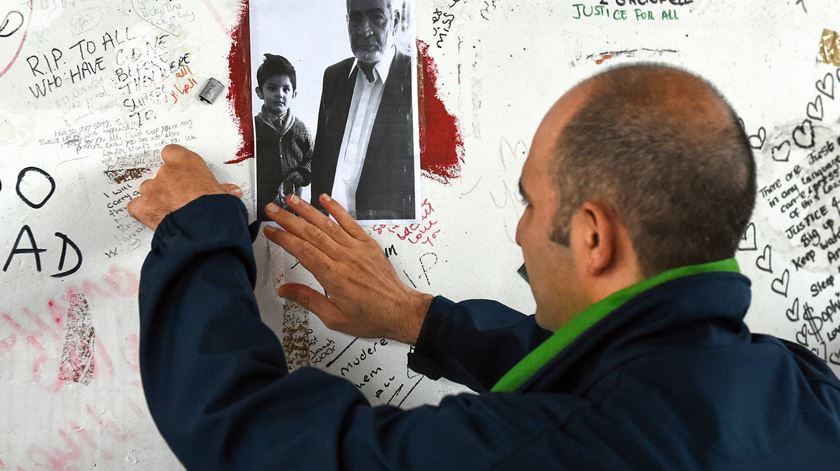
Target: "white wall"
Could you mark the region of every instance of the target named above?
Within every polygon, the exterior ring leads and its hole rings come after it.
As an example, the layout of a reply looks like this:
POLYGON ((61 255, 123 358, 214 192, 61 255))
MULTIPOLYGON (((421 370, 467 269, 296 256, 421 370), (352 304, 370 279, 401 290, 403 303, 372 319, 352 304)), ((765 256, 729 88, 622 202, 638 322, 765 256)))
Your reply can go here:
MULTIPOLYGON (((151 86, 126 94, 116 73, 119 47, 152 52, 138 64, 146 72, 155 69, 148 62, 177 60, 189 52, 191 72, 199 84, 213 75, 227 84, 228 33, 237 18, 237 2, 208 0, 95 2, 91 0, 44 1, 4 3, 0 11, 16 8, 25 16, 27 35, 17 59, 0 80, 0 259, 4 264, 23 226, 28 225, 43 252, 39 273, 31 255, 16 255, 0 278, 0 469, 81 468, 120 469, 176 469, 180 467, 151 423, 140 386, 137 359, 137 277, 152 235, 125 218, 123 196, 132 194, 140 180, 111 184, 105 170, 156 167, 158 146, 172 140, 187 144, 209 158, 219 178, 251 188, 251 163, 224 166, 239 146, 238 130, 223 99, 210 107, 195 100, 196 89, 178 99, 156 101, 151 86), (19 171, 26 166, 39 166, 54 178, 57 190, 42 209, 29 208, 14 192, 19 171), (64 53, 58 68, 64 85, 43 98, 35 98, 29 89, 46 76, 34 76, 25 58, 50 54, 55 47, 64 53), (76 368, 61 355, 79 345, 68 341, 68 334, 87 328, 94 328, 94 371, 76 368), (85 257, 80 271, 61 279, 51 277, 59 265, 61 242, 53 233, 65 233, 79 246, 85 257), (97 46, 87 61, 101 57, 104 70, 74 85, 68 71, 83 60, 71 46, 84 37, 97 46), (127 42, 105 51, 104 33, 118 34, 127 42), (120 141, 119 153, 106 146, 120 141), (143 125, 134 126, 139 109, 143 125), (83 293, 87 307, 74 296, 83 293), (163 33, 165 46, 155 46, 163 33)), ((579 80, 611 64, 639 60, 654 60, 684 66, 707 77, 729 97, 756 141, 760 188, 785 177, 797 164, 808 174, 807 150, 794 147, 786 163, 774 161, 772 148, 792 139, 821 95, 823 116, 817 121, 816 139, 837 138, 840 109, 840 78, 836 67, 815 61, 823 28, 840 28, 840 14, 833 2, 807 2, 807 12, 794 1, 769 3, 698 0, 677 10, 678 20, 636 20, 633 6, 627 21, 595 17, 577 19, 572 3, 547 0, 520 2, 497 0, 495 10, 478 1, 419 0, 417 10, 417 35, 427 43, 439 69, 440 96, 459 120, 466 147, 462 176, 446 184, 424 178, 423 191, 433 206, 440 233, 433 245, 413 245, 386 231, 378 239, 398 252, 393 262, 411 284, 456 299, 490 296, 530 313, 534 306, 528 288, 515 272, 523 259, 512 239, 521 207, 505 190, 513 191, 534 129, 554 99, 579 80), (438 49, 432 19, 436 7, 455 15, 453 26, 438 49), (814 86, 829 73, 836 88, 834 99, 814 86), (600 54, 612 51, 614 57, 599 65, 600 54)), ((753 328, 807 344, 840 372, 839 316, 815 318, 840 297, 834 287, 812 296, 811 285, 837 272, 838 264, 826 258, 840 244, 818 250, 806 269, 796 269, 792 260, 809 252, 798 239, 788 240, 783 232, 794 220, 760 196, 755 213, 755 250, 740 251, 737 258, 753 281, 754 304, 747 319, 753 328), (770 271, 762 254, 769 245, 770 271), (786 282, 787 295, 776 293, 786 282)), ((404 368, 407 347, 389 343, 386 356, 365 363, 365 369, 381 366, 405 387, 389 390, 403 407, 436 401, 454 386, 422 379, 404 368)), ((256 244, 261 268, 259 295, 265 320, 283 336, 282 312, 293 308, 274 302, 270 293, 275 274, 303 278, 277 250, 271 256, 263 239, 256 244)), ((349 55, 349 49, 319 49, 322 64, 299 69, 301 116, 314 125, 314 111, 301 103, 317 103, 323 67, 349 55)), ((323 28, 307 17, 312 31, 286 39, 289 50, 301 50, 320 39, 346 37, 341 15, 323 15, 333 26, 323 28)), ((335 356, 353 340, 327 331, 310 317, 316 348, 335 346, 335 356)), ((21 184, 22 192, 35 200, 50 188, 45 180, 30 172, 21 184)), ((0 72, 15 54, 24 30, 0 40, 0 72)), ((329 370, 339 375, 340 363, 370 340, 357 340, 329 370)), ((382 384, 371 384, 361 390, 375 403, 388 402, 374 396, 382 384)), ((829 204, 826 215, 840 224, 840 212, 829 204)), ((169 76, 160 79, 168 92, 179 80, 169 76)), ((828 229, 818 227, 825 242, 828 229)), ((324 367, 330 356, 314 366, 324 367)))

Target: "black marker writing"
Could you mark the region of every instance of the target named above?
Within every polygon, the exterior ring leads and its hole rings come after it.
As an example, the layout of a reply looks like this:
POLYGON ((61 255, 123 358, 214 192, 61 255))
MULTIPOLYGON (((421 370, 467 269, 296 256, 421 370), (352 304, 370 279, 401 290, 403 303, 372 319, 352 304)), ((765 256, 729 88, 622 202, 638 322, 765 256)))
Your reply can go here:
POLYGON ((56 188, 55 182, 50 174, 40 168, 34 167, 27 167, 19 172, 16 188, 16 192, 22 201, 34 209, 39 209, 44 206, 53 194, 56 188), (40 202, 36 203, 32 201, 21 192, 21 184, 24 178, 29 172, 34 172, 44 177, 50 185, 50 190, 48 193, 40 202))

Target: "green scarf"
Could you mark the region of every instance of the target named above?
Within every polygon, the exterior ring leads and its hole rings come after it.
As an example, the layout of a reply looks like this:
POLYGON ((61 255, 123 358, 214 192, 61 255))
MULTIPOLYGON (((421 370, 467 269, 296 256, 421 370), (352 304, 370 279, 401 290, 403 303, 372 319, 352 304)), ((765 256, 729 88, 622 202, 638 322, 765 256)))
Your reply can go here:
POLYGON ((591 327, 631 299, 656 286, 676 279, 698 274, 716 272, 740 272, 737 262, 734 258, 719 261, 676 268, 664 272, 614 293, 591 305, 573 318, 510 369, 492 388, 490 392, 514 392, 550 361, 558 355, 570 344, 591 327))

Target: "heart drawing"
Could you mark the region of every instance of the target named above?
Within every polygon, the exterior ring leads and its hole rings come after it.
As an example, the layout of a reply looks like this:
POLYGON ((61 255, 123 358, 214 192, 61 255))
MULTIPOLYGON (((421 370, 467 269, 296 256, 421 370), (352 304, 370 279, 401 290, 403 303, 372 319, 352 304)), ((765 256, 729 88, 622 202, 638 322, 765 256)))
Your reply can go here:
POLYGON ((829 353, 828 361, 833 364, 840 366, 840 352, 834 352, 830 354, 829 353))
POLYGON ((739 243, 738 250, 745 251, 752 251, 757 249, 756 238, 756 229, 754 223, 750 222, 746 228, 741 238, 739 243))
POLYGON ((794 143, 801 148, 805 148, 805 149, 814 147, 815 141, 814 130, 811 121, 806 119, 802 124, 794 128, 793 135, 794 143))
POLYGON ((807 325, 803 322, 802 328, 796 332, 795 338, 797 342, 801 345, 805 347, 809 346, 807 338, 807 325))
POLYGON ((799 298, 797 297, 790 308, 786 309, 786 315, 789 320, 793 322, 798 321, 800 317, 799 313, 800 309, 799 302, 799 298))
POLYGON ((771 261, 772 251, 770 245, 766 245, 764 249, 762 254, 757 258, 755 263, 757 268, 763 271, 767 272, 772 273, 772 259, 771 261))
POLYGON ((833 100, 834 98, 834 90, 835 84, 834 75, 828 72, 822 80, 817 80, 815 84, 817 91, 823 94, 829 98, 833 100))
POLYGON ((772 147, 771 155, 773 160, 779 162, 788 162, 791 151, 791 146, 790 141, 786 140, 779 145, 772 147))
POLYGON ((806 108, 806 112, 807 116, 813 119, 818 121, 822 121, 824 114, 824 110, 823 105, 822 96, 817 96, 813 102, 809 102, 806 108))
POLYGON ((750 147, 757 150, 763 148, 764 144, 766 140, 766 130, 763 126, 758 129, 757 134, 749 136, 748 139, 750 147))
POLYGON ((778 294, 787 297, 788 288, 789 284, 789 270, 785 269, 781 277, 773 280, 771 284, 771 289, 778 294))

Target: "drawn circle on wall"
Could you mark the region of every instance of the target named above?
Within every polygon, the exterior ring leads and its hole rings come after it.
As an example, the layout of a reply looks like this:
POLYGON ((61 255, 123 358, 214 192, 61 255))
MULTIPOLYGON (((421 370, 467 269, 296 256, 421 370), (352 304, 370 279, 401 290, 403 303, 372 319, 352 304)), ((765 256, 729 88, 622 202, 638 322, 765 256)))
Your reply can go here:
POLYGON ((28 10, 28 15, 25 15, 19 11, 15 10, 9 11, 0 22, 0 78, 12 67, 19 56, 26 39, 33 11, 33 4, 32 0, 28 0, 27 4, 28 10), (7 42, 11 47, 6 47, 7 42))
POLYGON ((21 200, 32 208, 37 209, 43 207, 55 192, 56 186, 54 179, 45 171, 36 167, 26 167, 19 172, 16 188, 17 195, 21 198, 21 200), (32 201, 29 197, 24 195, 21 190, 21 184, 26 176, 29 172, 34 172, 42 176, 50 186, 48 193, 42 197, 40 202, 36 203, 32 201))

